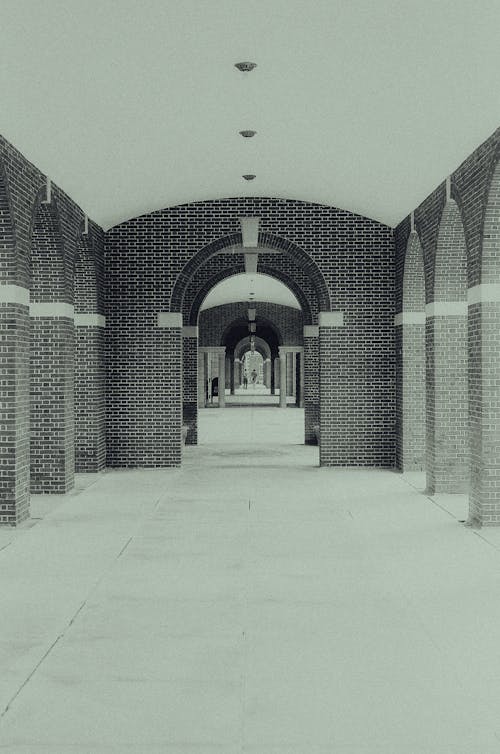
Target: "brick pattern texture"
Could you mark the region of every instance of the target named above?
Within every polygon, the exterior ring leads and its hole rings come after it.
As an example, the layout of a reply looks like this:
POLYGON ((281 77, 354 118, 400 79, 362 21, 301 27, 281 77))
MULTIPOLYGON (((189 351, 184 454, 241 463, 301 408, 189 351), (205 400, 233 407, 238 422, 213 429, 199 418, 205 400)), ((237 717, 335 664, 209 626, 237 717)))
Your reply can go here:
MULTIPOLYGON (((260 323, 271 323, 278 336, 279 345, 302 345, 303 335, 303 317, 301 311, 291 307, 265 302, 255 302, 257 333, 258 334, 260 323)), ((200 346, 216 346, 225 345, 224 335, 231 325, 239 320, 247 321, 248 303, 243 301, 231 303, 203 310, 199 317, 199 328, 200 346)))
MULTIPOLYGON (((469 518, 472 523, 488 526, 500 525, 500 392, 499 388, 500 360, 500 302, 491 301, 470 305, 468 326, 469 340, 469 407, 471 466, 471 485, 469 518)), ((500 161, 498 157, 491 174, 484 219, 481 281, 486 284, 500 284, 500 161)))
MULTIPOLYGON (((104 469, 106 462, 106 415, 105 408, 106 380, 105 329, 99 325, 76 326, 75 379, 75 471, 80 473, 87 472, 98 472, 104 469)), ((89 228, 88 234, 82 235, 79 241, 75 260, 74 297, 75 315, 105 315, 104 291, 105 287, 104 254, 104 238, 99 228, 92 224, 89 228)))
POLYGON ((184 337, 182 341, 183 350, 182 369, 183 391, 183 425, 188 427, 186 442, 187 445, 196 445, 198 434, 197 430, 198 400, 198 383, 197 379, 198 371, 198 338, 194 337, 184 337))
MULTIPOLYGON (((28 305, 0 304, 1 349, 0 366, 2 384, 6 389, 2 400, 8 422, 1 424, 6 428, 0 447, 0 523, 16 524, 29 516, 29 489, 39 492, 65 492, 73 483, 75 448, 74 400, 75 368, 75 337, 73 320, 67 317, 29 317, 28 305)), ((46 198, 46 177, 4 138, 0 136, 0 283, 25 287, 30 293, 30 300, 35 303, 74 303, 76 249, 83 227, 84 213, 57 185, 53 184, 51 204, 43 203, 46 198)), ((88 370, 81 380, 81 394, 93 394, 93 374, 88 370)), ((100 289, 105 281, 102 258, 98 276, 100 289)), ((104 386, 101 373, 98 392, 101 404, 104 386)), ((102 230, 90 223, 94 231, 102 237, 102 230)), ((102 433, 101 454, 104 441, 102 433)))
MULTIPOLYGON (((304 202, 263 198, 241 198, 202 202, 170 208, 139 217, 112 228, 106 235, 110 368, 124 372, 133 367, 135 333, 141 331, 143 344, 149 343, 158 312, 165 311, 170 299, 170 310, 180 312, 194 324, 195 300, 203 298, 215 274, 223 275, 224 266, 216 257, 241 244, 240 216, 261 217, 259 243, 271 250, 259 256, 259 264, 272 268, 277 276, 297 278, 297 267, 308 281, 301 289, 301 297, 307 301, 312 323, 319 310, 328 311, 330 307, 347 313, 341 348, 328 357, 347 372, 353 363, 360 391, 356 397, 345 381, 333 390, 325 388, 335 371, 328 370, 324 382, 325 409, 331 400, 347 402, 348 406, 339 419, 344 425, 331 431, 349 438, 349 453, 330 442, 323 456, 323 464, 353 463, 389 466, 394 464, 394 261, 392 232, 386 226, 343 210, 304 202)), ((125 391, 119 390, 111 381, 108 398, 108 452, 114 463, 131 464, 135 445, 142 443, 139 435, 134 433, 134 442, 128 443, 127 417, 136 410, 125 391)), ((161 447, 167 447, 159 438, 178 419, 172 406, 167 413, 158 413, 155 396, 149 391, 140 407, 144 412, 144 430, 156 431, 161 447)), ((147 375, 156 363, 154 352, 143 347, 143 370, 147 375)), ((165 377, 164 386, 176 393, 181 387, 173 373, 165 377)), ((232 268, 242 264, 236 253, 232 268)))
MULTIPOLYGON (((425 389, 425 324, 416 322, 404 322, 396 326, 395 334, 396 340, 396 467, 402 471, 419 471, 425 469, 426 404, 425 389)), ((402 313, 416 313, 425 318, 425 290, 423 256, 422 250, 417 234, 413 233, 409 235, 407 252, 405 258, 402 285, 402 313)))
MULTIPOLYGON (((469 303, 467 327, 464 317, 440 317, 428 322, 426 339, 428 472, 430 489, 464 490, 470 478, 469 520, 478 526, 500 524, 500 475, 499 469, 500 425, 500 404, 498 390, 500 313, 498 302, 469 303), (465 389, 468 393, 468 401, 463 400, 465 389)), ((500 283, 498 260, 500 256, 500 128, 469 156, 450 176, 451 201, 446 199, 446 188, 443 182, 415 210, 415 225, 423 249, 426 286, 426 301, 465 301, 465 279, 469 288, 482 283, 500 283)), ((396 262, 396 307, 400 311, 403 290, 402 279, 410 221, 406 217, 395 230, 396 262)), ((398 362, 398 381, 402 380, 402 364, 398 362)))

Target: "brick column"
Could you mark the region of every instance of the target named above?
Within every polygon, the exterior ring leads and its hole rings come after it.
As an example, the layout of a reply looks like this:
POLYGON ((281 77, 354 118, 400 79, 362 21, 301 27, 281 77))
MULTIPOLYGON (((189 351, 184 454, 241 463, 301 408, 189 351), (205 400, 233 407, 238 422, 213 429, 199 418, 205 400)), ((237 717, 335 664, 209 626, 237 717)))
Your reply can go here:
POLYGON ((230 356, 230 394, 233 395, 235 394, 235 360, 233 355, 231 358, 230 356))
POLYGON ((106 387, 105 342, 105 316, 98 314, 75 314, 75 449, 75 472, 97 472, 103 470, 106 464, 105 392, 106 387))
POLYGON ((0 331, 2 335, 0 350, 0 379, 2 387, 2 397, 0 407, 0 524, 16 525, 29 517, 30 461, 29 457, 30 407, 30 336, 29 293, 28 289, 17 285, 4 284, 0 286, 0 331))
POLYGON ((357 457, 357 450, 355 442, 355 433, 351 431, 352 424, 356 422, 355 407, 355 391, 360 388, 352 383, 347 367, 350 362, 355 369, 355 358, 349 359, 348 346, 349 340, 347 330, 344 325, 344 312, 319 312, 319 370, 320 466, 356 465, 357 457))
POLYGON ((469 488, 469 465, 467 375, 467 303, 460 301, 453 302, 441 301, 426 305, 426 451, 427 493, 432 494, 439 492, 454 493, 467 492, 469 488))
POLYGON ((31 402, 30 417, 31 425, 30 448, 30 488, 32 493, 65 493, 74 486, 75 452, 74 386, 75 364, 75 335, 73 306, 64 302, 35 302, 30 303, 31 329, 31 402))
POLYGON ((319 327, 315 325, 304 326, 303 337, 304 346, 303 355, 303 375, 302 379, 303 391, 303 401, 305 421, 305 444, 316 444, 316 434, 314 428, 320 426, 319 407, 319 327))
POLYGON ((425 469, 426 437, 425 422, 425 312, 408 311, 395 315, 396 367, 396 467, 402 471, 419 471, 425 469))
POLYGON ((294 395, 293 386, 293 369, 294 353, 291 351, 287 351, 286 356, 286 378, 287 396, 291 397, 294 395))
POLYGON ((477 526, 489 526, 500 525, 500 392, 498 383, 500 372, 499 338, 500 328, 500 285, 492 283, 476 285, 468 291, 469 388, 471 461, 471 471, 469 505, 469 524, 477 526))
POLYGON ((108 450, 107 465, 115 467, 176 467, 181 465, 182 443, 182 313, 173 312, 147 313, 139 316, 136 311, 108 313, 107 323, 113 348, 111 361, 109 365, 108 403, 109 409, 107 430, 108 450))
POLYGON ((299 355, 298 374, 299 387, 298 402, 298 406, 302 408, 304 407, 304 348, 299 355))
POLYGON ((286 357, 287 355, 285 351, 284 352, 281 346, 279 349, 279 384, 280 386, 279 403, 280 408, 286 408, 287 404, 286 397, 286 392, 287 378, 286 367, 287 361, 286 357))
POLYGON ((195 326, 183 326, 182 331, 183 369, 183 425, 188 427, 185 445, 197 445, 197 439, 198 383, 198 328, 195 326))
POLYGON ((206 382, 208 377, 207 362, 207 356, 205 352, 199 351, 198 354, 198 408, 205 408, 206 396, 206 382))
POLYGON ((214 352, 218 353, 218 402, 219 408, 225 407, 225 397, 226 375, 226 366, 225 347, 221 347, 213 350, 214 352))

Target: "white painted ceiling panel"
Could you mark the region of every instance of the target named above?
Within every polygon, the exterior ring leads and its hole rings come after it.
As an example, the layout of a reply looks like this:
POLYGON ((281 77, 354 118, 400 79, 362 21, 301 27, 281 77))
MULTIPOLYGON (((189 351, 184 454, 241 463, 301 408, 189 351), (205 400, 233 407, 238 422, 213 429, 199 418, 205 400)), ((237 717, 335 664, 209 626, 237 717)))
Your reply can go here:
POLYGON ((496 0, 479 0, 475 2, 376 0, 245 0, 98 0, 2 0, 0 34, 0 129, 3 135, 74 198, 86 213, 106 228, 122 220, 166 206, 205 199, 253 195, 300 199, 346 208, 394 226, 500 125, 499 65, 500 3, 496 0), (251 74, 240 73, 233 65, 246 59, 259 64, 251 74), (237 133, 244 128, 257 130, 255 138, 245 140, 237 133), (245 173, 257 174, 249 184, 240 177, 245 173))

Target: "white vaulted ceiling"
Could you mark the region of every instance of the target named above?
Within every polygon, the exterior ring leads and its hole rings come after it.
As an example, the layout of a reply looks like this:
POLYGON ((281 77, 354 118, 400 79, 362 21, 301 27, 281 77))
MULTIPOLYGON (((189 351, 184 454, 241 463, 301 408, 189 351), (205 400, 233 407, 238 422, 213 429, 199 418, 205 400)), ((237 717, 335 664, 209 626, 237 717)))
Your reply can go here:
POLYGON ((204 300, 202 305, 201 310, 236 301, 264 301, 299 309, 301 308, 294 294, 281 282, 264 274, 256 273, 252 275, 243 273, 226 278, 214 286, 204 300))
POLYGON ((500 124, 499 66, 500 3, 496 0, 457 1, 437 0, 245 0, 2 0, 0 11, 0 132, 79 203, 83 210, 106 228, 127 218, 165 206, 213 198, 254 195, 301 199, 342 207, 394 226, 500 124), (251 74, 241 74, 233 64, 247 59, 259 65, 251 74), (258 131, 254 139, 243 139, 238 132, 244 128, 258 131), (245 183, 243 173, 256 173, 255 182, 245 183))

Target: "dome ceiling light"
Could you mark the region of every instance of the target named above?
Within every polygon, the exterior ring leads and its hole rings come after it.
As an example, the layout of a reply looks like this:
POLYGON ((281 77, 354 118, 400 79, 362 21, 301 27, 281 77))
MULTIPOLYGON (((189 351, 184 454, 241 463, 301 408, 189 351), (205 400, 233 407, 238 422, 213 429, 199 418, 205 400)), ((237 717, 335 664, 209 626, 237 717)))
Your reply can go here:
POLYGON ((257 132, 253 130, 243 130, 239 132, 244 138, 250 138, 254 136, 257 132))
POLYGON ((250 181, 254 180, 256 177, 256 175, 250 174, 246 174, 242 176, 245 180, 250 181))
POLYGON ((257 65, 256 63, 252 62, 240 62, 235 64, 234 64, 236 68, 242 72, 247 73, 252 71, 257 65))

